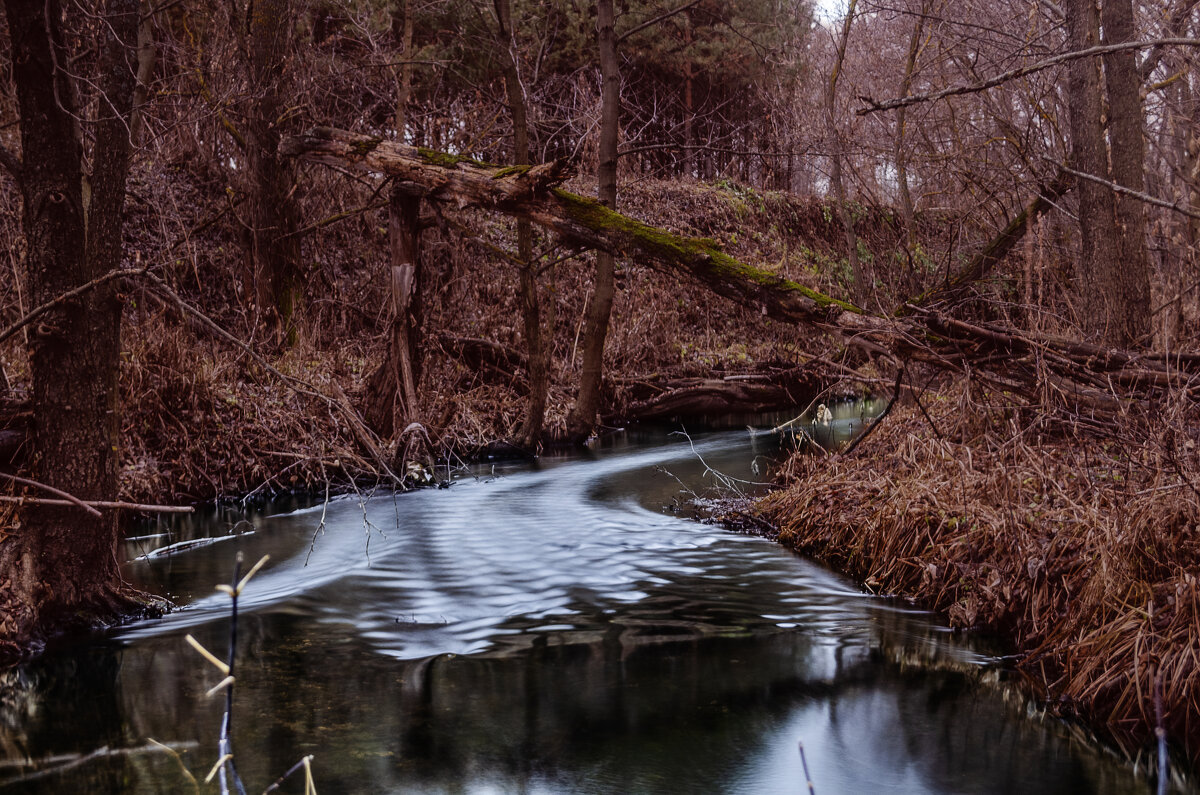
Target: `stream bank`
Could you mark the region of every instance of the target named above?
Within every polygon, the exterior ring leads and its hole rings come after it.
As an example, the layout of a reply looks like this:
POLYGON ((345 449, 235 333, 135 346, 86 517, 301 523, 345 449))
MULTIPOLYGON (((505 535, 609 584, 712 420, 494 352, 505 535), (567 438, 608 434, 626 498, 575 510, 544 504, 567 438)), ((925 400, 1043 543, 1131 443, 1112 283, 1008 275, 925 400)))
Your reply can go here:
POLYGON ((1054 714, 1083 720, 1132 756, 1153 759, 1156 725, 1164 728, 1170 744, 1195 765, 1200 749, 1200 587, 1200 496, 1195 489, 1200 470, 1195 441, 1170 420, 1148 425, 1130 416, 1126 433, 1099 437, 1051 433, 1036 415, 988 410, 987 398, 960 387, 905 401, 852 456, 793 455, 786 468, 785 485, 756 505, 756 515, 776 528, 779 543, 854 577, 875 593, 903 596, 944 614, 954 628, 994 631, 1019 651, 1016 664, 1054 714))

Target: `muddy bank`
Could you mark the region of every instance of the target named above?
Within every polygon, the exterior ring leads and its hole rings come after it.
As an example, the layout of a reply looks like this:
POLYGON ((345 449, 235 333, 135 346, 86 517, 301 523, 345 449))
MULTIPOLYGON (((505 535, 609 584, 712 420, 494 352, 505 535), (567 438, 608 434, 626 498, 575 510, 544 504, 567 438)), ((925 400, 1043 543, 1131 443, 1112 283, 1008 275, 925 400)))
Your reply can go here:
POLYGON ((1153 746, 1155 725, 1162 724, 1171 743, 1195 764, 1200 748, 1200 543, 1197 445, 1189 418, 1128 416, 1124 428, 1106 438, 1048 433, 1043 417, 998 407, 962 389, 922 398, 928 419, 909 397, 851 457, 796 455, 789 463, 785 486, 756 505, 756 514, 776 528, 779 542, 859 579, 874 592, 904 596, 945 614, 954 627, 986 629, 1007 638, 1019 653, 1016 663, 1054 713, 1084 719, 1133 755, 1153 746))

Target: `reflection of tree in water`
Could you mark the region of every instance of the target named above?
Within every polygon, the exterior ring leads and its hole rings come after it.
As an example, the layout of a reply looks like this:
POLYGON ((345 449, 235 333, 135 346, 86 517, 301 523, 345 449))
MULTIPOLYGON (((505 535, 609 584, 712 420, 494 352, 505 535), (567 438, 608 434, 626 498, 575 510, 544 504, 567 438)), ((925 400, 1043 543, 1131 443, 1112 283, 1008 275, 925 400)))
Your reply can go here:
POLYGON ((55 764, 22 765, 19 760, 58 760, 58 765, 105 747, 119 749, 142 744, 128 734, 116 698, 115 684, 120 668, 120 654, 112 649, 101 648, 62 653, 17 669, 0 672, 0 753, 13 763, 0 767, 0 787, 7 793, 60 793, 66 791, 119 792, 124 767, 131 764, 159 769, 156 759, 101 755, 72 770, 72 783, 65 788, 62 778, 53 771, 41 776, 38 770, 55 768, 55 764), (86 784, 79 789, 80 772, 86 784), (72 705, 67 712, 56 705, 72 705))
POLYGON ((831 696, 829 727, 833 742, 842 753, 836 756, 850 765, 868 764, 883 772, 894 771, 894 783, 911 783, 920 791, 971 793, 1011 792, 1086 793, 1121 791, 1136 784, 1133 776, 1126 772, 1122 781, 1098 781, 1104 765, 1088 764, 1088 753, 1066 753, 1060 737, 1049 743, 1043 727, 1029 720, 1016 720, 1015 709, 996 698, 995 690, 970 673, 900 671, 890 665, 881 667, 870 687, 848 687, 831 696))
MULTIPOLYGON (((1046 736, 1038 724, 1013 719, 1022 704, 1005 705, 985 681, 990 676, 946 636, 895 611, 878 611, 874 634, 849 633, 840 638, 757 628, 729 638, 675 624, 673 639, 636 609, 625 615, 592 613, 580 630, 517 635, 523 642, 482 655, 399 661, 377 654, 351 631, 340 635, 315 626, 311 616, 274 613, 246 616, 235 724, 242 772, 248 781, 269 781, 303 753, 315 753, 319 791, 454 791, 488 783, 506 792, 539 785, 566 792, 748 792, 746 765, 781 749, 794 756, 796 740, 827 745, 822 759, 840 761, 848 770, 814 772, 823 792, 839 792, 837 775, 891 777, 900 770, 932 791, 1004 792, 1118 791, 1132 781, 1104 781, 1087 766, 1088 755, 1046 736)), ((65 660, 31 684, 18 714, 4 713, 6 751, 27 746, 79 750, 141 744, 147 736, 168 740, 201 739, 202 747, 187 756, 195 773, 212 754, 220 705, 203 698, 205 672, 184 654, 169 654, 179 637, 154 638, 140 654, 89 652, 86 662, 65 660), (29 703, 57 705, 56 712, 28 708, 29 703)), ((180 780, 172 759, 143 756, 89 765, 86 778, 70 780, 77 791, 170 791, 180 780)), ((225 629, 220 624, 196 628, 201 642, 218 648, 225 629)), ((18 791, 64 791, 54 782, 18 791)), ((674 609, 685 614, 693 607, 681 599, 674 609)))

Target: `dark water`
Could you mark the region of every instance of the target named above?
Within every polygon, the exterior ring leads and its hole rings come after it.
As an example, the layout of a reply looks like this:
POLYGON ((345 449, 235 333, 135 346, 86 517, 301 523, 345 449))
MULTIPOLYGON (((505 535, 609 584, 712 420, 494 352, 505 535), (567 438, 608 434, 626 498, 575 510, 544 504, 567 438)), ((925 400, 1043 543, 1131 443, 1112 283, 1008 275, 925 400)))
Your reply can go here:
MULTIPOLYGON (((215 759, 221 700, 204 694, 221 676, 183 643, 187 632, 224 656, 228 600, 211 586, 229 578, 235 553, 272 559, 243 593, 233 747, 249 792, 259 792, 305 754, 313 753, 317 790, 326 793, 805 793, 798 743, 802 741, 817 793, 1116 793, 1149 791, 1146 781, 1062 724, 1031 712, 988 651, 949 633, 928 615, 860 592, 853 584, 772 544, 681 517, 722 478, 706 468, 746 481, 766 479, 771 437, 751 437, 744 429, 694 436, 649 437, 577 457, 462 476, 451 488, 360 501, 353 497, 239 524, 252 532, 187 552, 130 563, 127 574, 146 588, 169 594, 187 608, 10 674, 0 707, 0 792, 192 792, 182 769, 202 779, 215 759), (178 745, 180 756, 142 749, 148 738, 178 745)), ((181 535, 223 535, 236 517, 224 514, 175 528, 173 538, 128 542, 130 560, 181 535)), ((725 488, 753 489, 745 482, 724 481, 725 488)))

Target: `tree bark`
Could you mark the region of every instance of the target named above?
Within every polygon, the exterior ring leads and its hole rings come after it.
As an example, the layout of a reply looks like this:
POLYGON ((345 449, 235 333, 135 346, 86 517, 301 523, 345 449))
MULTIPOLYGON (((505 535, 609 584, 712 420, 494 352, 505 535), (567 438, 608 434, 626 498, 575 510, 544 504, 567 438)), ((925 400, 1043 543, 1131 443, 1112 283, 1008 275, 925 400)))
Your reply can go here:
MULTIPOLYGON (((528 219, 518 219, 517 236, 519 265, 519 285, 530 385, 525 417, 518 433, 519 444, 529 450, 536 450, 542 440, 545 412, 549 390, 549 348, 546 336, 543 332, 537 281, 537 266, 533 259, 532 226, 528 219)), ((494 0, 499 32, 499 44, 506 56, 502 64, 507 100, 513 127, 513 163, 519 166, 531 163, 527 105, 518 67, 515 34, 512 22, 510 0, 494 0)))
POLYGON ((852 293, 857 304, 863 304, 869 289, 868 278, 858 254, 858 241, 854 228, 853 220, 848 207, 842 172, 842 138, 836 122, 836 91, 843 64, 850 31, 856 9, 856 0, 850 0, 836 48, 835 60, 825 88, 825 103, 824 114, 826 134, 831 163, 830 186, 838 208, 838 216, 844 232, 847 254, 853 280, 852 293))
MULTIPOLYGON (((124 193, 130 153, 129 126, 135 76, 125 43, 135 41, 138 18, 137 0, 110 0, 105 10, 100 87, 105 94, 104 109, 94 127, 96 154, 91 178, 82 171, 83 153, 75 133, 79 113, 65 65, 68 55, 61 36, 62 10, 56 0, 4 0, 12 46, 12 71, 21 118, 23 226, 27 245, 27 275, 32 303, 42 304, 120 265, 124 193)), ((112 500, 115 496, 119 449, 119 396, 117 387, 121 303, 111 281, 47 313, 31 337, 34 424, 32 478, 85 500, 112 500)), ((0 659, 10 661, 36 649, 39 637, 73 627, 112 620, 132 603, 118 571, 116 514, 109 510, 97 518, 75 507, 30 506, 23 509, 20 527, 0 540, 0 659)))
MULTIPOLYGON (((896 136, 894 141, 893 156, 896 169, 901 215, 905 233, 905 246, 909 254, 910 276, 912 268, 912 253, 916 243, 914 224, 914 207, 910 190, 907 168, 908 160, 905 142, 906 122, 906 107, 900 107, 896 114, 896 136)), ((928 3, 923 1, 921 11, 914 21, 908 45, 904 74, 901 83, 899 97, 906 97, 910 92, 920 50, 925 20, 928 10, 928 3)))
POLYGON ((252 95, 246 128, 246 149, 247 169, 251 182, 251 225, 248 252, 254 295, 259 309, 275 327, 287 345, 295 342, 294 315, 302 296, 299 270, 300 237, 292 233, 297 229, 299 213, 293 198, 294 172, 289 163, 276 156, 285 110, 282 98, 281 64, 286 58, 294 19, 290 0, 256 0, 247 7, 248 63, 252 95))
MULTIPOLYGON (((389 197, 389 258, 388 279, 391 305, 387 347, 384 360, 367 381, 364 417, 366 423, 381 439, 388 439, 415 420, 419 406, 419 389, 421 369, 422 295, 422 272, 420 250, 420 196, 403 184, 393 185, 389 197)), ((393 123, 396 140, 403 141, 412 76, 412 63, 403 63, 394 74, 396 81, 396 99, 393 123)), ((399 0, 393 20, 393 28, 399 31, 406 60, 411 53, 414 26, 409 0, 399 0)))
MULTIPOLYGON (((615 290, 615 260, 608 251, 597 251, 593 289, 588 306, 585 326, 581 380, 576 402, 568 416, 567 427, 568 439, 579 440, 586 438, 594 429, 600 405, 604 350, 615 290)), ((617 60, 613 0, 597 0, 597 29, 602 80, 602 99, 598 173, 598 198, 604 206, 615 209, 617 196, 617 170, 620 104, 620 78, 617 60)))
MULTIPOLYGON (((1106 337, 1107 342, 1122 347, 1145 345, 1150 339, 1150 291, 1144 203, 1132 195, 1114 196, 1117 246, 1114 257, 1105 258, 1105 270, 1100 275, 1103 288, 1109 294, 1110 332, 1106 337)), ((1111 179, 1114 183, 1144 193, 1145 181, 1143 128, 1144 121, 1140 79, 1134 50, 1105 54, 1103 61, 1108 102, 1111 179)), ((1103 0, 1101 10, 1105 45, 1137 40, 1131 0, 1103 0)))
POLYGON ((364 418, 368 426, 382 439, 388 439, 416 418, 419 406, 421 305, 420 295, 421 273, 420 242, 420 198, 400 185, 392 189, 389 204, 389 239, 390 245, 389 290, 391 298, 391 321, 389 325, 389 342, 384 362, 368 380, 364 418))
MULTIPOLYGON (((1113 223, 1113 199, 1108 189, 1088 180, 1081 180, 1079 187, 1080 260, 1076 280, 1084 308, 1081 324, 1088 335, 1105 341, 1116 332, 1108 321, 1108 292, 1105 281, 1117 249, 1113 223)), ((1102 119, 1102 101, 1100 63, 1094 57, 1072 61, 1068 69, 1069 122, 1071 138, 1071 159, 1074 169, 1103 178, 1108 176, 1107 156, 1102 119)), ((1079 50, 1099 44, 1099 18, 1094 0, 1067 0, 1065 7, 1069 48, 1079 50)))

